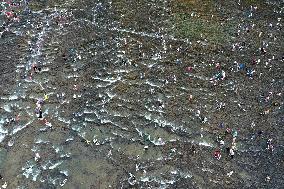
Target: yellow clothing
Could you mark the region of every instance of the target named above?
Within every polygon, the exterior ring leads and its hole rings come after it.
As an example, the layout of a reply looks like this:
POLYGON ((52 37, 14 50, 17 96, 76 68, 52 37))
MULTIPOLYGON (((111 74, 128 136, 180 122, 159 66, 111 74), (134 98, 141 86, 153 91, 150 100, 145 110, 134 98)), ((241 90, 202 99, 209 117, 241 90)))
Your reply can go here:
POLYGON ((44 100, 48 100, 49 96, 48 98, 48 95, 45 94, 44 96, 44 100))

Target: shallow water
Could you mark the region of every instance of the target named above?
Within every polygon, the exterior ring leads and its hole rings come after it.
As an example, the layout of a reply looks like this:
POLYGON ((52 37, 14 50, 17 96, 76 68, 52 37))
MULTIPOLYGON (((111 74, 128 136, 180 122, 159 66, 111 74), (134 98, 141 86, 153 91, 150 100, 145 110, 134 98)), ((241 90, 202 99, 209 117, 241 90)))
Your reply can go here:
POLYGON ((189 0, 169 1, 165 0, 128 2, 124 0, 88 1, 70 1, 21 1, 15 6, 1 2, 1 47, 0 139, 1 143, 0 162, 1 185, 7 182, 7 188, 75 188, 256 188, 283 188, 283 143, 283 31, 283 1, 207 1, 189 0), (238 131, 236 153, 232 160, 225 151, 233 141, 231 134, 226 135, 225 145, 220 146, 216 139, 225 132, 227 127, 238 131), (34 112, 38 98, 44 98, 45 93, 48 97, 43 106, 43 120, 39 120, 34 112), (6 18, 8 13, 13 8, 17 13, 19 21, 6 18), (213 154, 216 149, 221 149, 221 160, 214 159, 213 154), (275 148, 272 152, 267 149, 267 141, 270 137, 275 148), (42 70, 38 73, 32 72, 32 64, 37 64, 42 70))

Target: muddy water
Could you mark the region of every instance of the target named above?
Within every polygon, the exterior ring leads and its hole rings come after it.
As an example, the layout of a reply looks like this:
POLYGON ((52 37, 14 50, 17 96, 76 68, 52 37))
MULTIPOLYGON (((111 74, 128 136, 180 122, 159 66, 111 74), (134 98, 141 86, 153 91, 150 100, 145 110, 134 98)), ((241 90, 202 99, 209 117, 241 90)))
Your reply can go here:
POLYGON ((1 60, 0 137, 1 143, 0 162, 1 186, 9 188, 66 188, 70 189, 101 188, 277 188, 283 187, 283 53, 283 1, 199 1, 195 0, 181 1, 137 1, 131 3, 125 0, 89 1, 19 1, 14 4, 1 2, 1 60), (231 159, 225 149, 231 145, 233 138, 231 134, 227 134, 224 139, 225 144, 221 147, 216 139, 225 133, 227 128, 237 130, 235 158, 231 159), (38 119, 34 111, 37 100, 45 95, 49 96, 43 106, 43 119, 38 119), (214 159, 213 152, 220 148, 222 156, 220 160, 214 159), (42 70, 38 73, 32 72, 32 64, 37 64, 42 70), (267 149, 267 139, 271 139, 274 146, 273 151, 267 149), (17 12, 17 18, 8 18, 11 10, 17 12))

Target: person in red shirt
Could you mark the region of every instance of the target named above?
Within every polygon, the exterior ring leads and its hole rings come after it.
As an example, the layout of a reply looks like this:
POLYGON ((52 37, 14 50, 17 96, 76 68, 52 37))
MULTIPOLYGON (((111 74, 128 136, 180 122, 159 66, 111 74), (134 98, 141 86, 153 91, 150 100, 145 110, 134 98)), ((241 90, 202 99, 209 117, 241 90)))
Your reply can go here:
POLYGON ((215 149, 214 156, 217 160, 220 160, 221 156, 221 151, 220 150, 216 150, 215 149))

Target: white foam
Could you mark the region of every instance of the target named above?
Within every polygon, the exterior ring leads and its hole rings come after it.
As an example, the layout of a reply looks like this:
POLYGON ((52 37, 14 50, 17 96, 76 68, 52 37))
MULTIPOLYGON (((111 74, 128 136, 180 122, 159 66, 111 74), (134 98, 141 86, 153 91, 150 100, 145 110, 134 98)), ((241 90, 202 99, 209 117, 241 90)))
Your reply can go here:
POLYGON ((155 84, 152 82, 148 80, 145 82, 145 83, 153 87, 161 87, 161 85, 155 84))
POLYGON ((2 133, 0 133, 0 142, 2 142, 5 138, 6 134, 2 133))
POLYGON ((67 76, 68 80, 70 78, 78 78, 80 76, 76 74, 72 74, 74 75, 69 75, 67 76))
POLYGON ((39 138, 40 139, 36 139, 35 143, 38 144, 42 144, 40 143, 45 144, 49 143, 49 141, 48 140, 44 140, 39 138))
POLYGON ((213 145, 205 141, 201 142, 200 141, 199 145, 209 147, 215 147, 213 145))
POLYGON ((55 168, 63 163, 63 161, 60 161, 54 164, 47 169, 50 169, 51 170, 55 168))
POLYGON ((0 122, 0 142, 2 142, 7 134, 8 134, 8 131, 5 127, 4 129, 2 124, 5 122, 4 119, 1 119, 0 122))
POLYGON ((132 71, 132 70, 121 69, 117 69, 113 71, 115 72, 113 73, 128 73, 132 71))
POLYGON ((94 122, 98 119, 94 118, 88 118, 86 116, 84 120, 90 122, 94 122))
POLYGON ((69 176, 69 174, 67 170, 61 170, 60 173, 66 175, 64 176, 69 176))
POLYGON ((96 112, 92 110, 88 110, 86 109, 82 112, 85 114, 91 114, 96 112))
POLYGON ((74 137, 70 137, 65 140, 66 142, 71 141, 75 140, 74 139, 74 137))
POLYGON ((71 153, 65 153, 67 154, 62 154, 61 153, 60 158, 67 158, 65 157, 69 158, 71 155, 71 153))
POLYGON ((12 134, 14 134, 21 130, 25 128, 33 122, 33 121, 34 120, 30 121, 24 125, 20 126, 17 126, 14 130, 13 128, 12 134))
POLYGON ((14 94, 12 95, 11 95, 7 97, 1 97, 1 99, 6 100, 14 100, 18 99, 18 95, 14 94))
POLYGON ((105 93, 111 98, 111 99, 117 95, 115 94, 113 94, 108 91, 108 92, 105 93))
POLYGON ((60 183, 59 185, 61 186, 64 186, 67 181, 67 179, 65 179, 61 182, 60 183))
POLYGON ((61 117, 58 117, 58 120, 67 124, 70 124, 72 122, 69 120, 67 120, 61 117))
POLYGON ((23 174, 26 178, 30 178, 28 177, 32 176, 32 180, 35 181, 36 181, 37 177, 41 172, 40 169, 39 169, 34 165, 32 165, 29 161, 26 166, 23 168, 21 169, 24 171, 23 174))
POLYGON ((11 106, 6 104, 6 105, 3 106, 3 109, 8 112, 9 112, 13 111, 11 110, 11 106))
POLYGON ((148 177, 141 177, 140 180, 142 182, 149 182, 150 180, 150 178, 148 177))
POLYGON ((177 170, 173 170, 175 171, 171 171, 171 175, 172 174, 176 175, 177 174, 177 170))
POLYGON ((46 67, 42 68, 41 72, 48 72, 50 70, 49 67, 46 67))
POLYGON ((19 64, 15 67, 20 68, 24 68, 26 66, 23 64, 19 64))
POLYGON ((165 143, 162 138, 158 138, 158 140, 155 140, 151 141, 154 145, 158 146, 165 145, 165 143))
POLYGON ((14 94, 14 95, 9 96, 9 100, 14 100, 18 99, 18 95, 14 94))
POLYGON ((110 30, 115 31, 129 33, 145 37, 155 38, 160 39, 167 40, 180 41, 191 44, 191 42, 187 39, 176 38, 172 36, 168 35, 162 35, 158 33, 153 33, 141 32, 133 30, 125 29, 114 27, 115 28, 110 28, 110 30))

